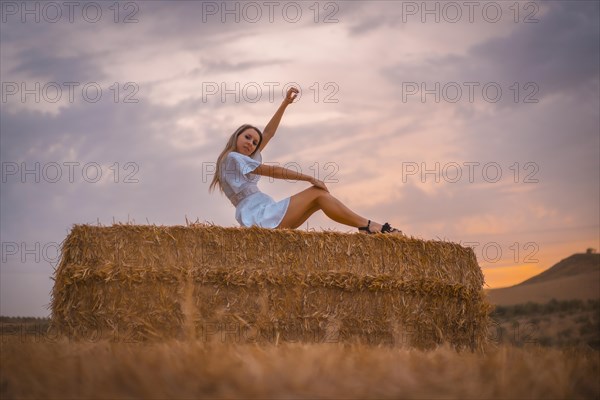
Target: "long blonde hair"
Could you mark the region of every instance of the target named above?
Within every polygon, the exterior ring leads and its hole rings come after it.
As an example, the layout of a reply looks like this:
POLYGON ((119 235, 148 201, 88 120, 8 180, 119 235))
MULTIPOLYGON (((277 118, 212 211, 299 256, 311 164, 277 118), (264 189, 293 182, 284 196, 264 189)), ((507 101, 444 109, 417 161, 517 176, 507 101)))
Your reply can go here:
POLYGON ((224 149, 219 156, 216 163, 216 169, 215 174, 209 187, 209 192, 212 192, 217 186, 222 193, 223 191, 220 179, 221 171, 221 165, 223 161, 231 151, 236 151, 236 144, 238 136, 248 128, 254 129, 259 135, 260 139, 258 144, 255 150, 251 155, 253 155, 259 148, 263 139, 262 132, 257 128, 249 124, 245 124, 236 129, 236 130, 231 136, 226 144, 224 149))

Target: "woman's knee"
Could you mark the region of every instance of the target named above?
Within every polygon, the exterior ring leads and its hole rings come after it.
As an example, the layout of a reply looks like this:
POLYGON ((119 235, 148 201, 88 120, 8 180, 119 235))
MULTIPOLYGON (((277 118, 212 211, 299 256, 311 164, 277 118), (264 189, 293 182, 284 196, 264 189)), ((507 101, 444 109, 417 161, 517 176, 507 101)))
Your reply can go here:
POLYGON ((298 199, 307 209, 311 209, 316 208, 317 210, 322 208, 324 200, 328 197, 332 197, 328 192, 321 189, 314 187, 312 187, 307 189, 299 194, 298 199))
POLYGON ((313 186, 307 189, 300 193, 298 197, 303 199, 306 203, 310 203, 311 205, 316 203, 320 195, 321 190, 313 186))
POLYGON ((332 199, 333 197, 330 193, 326 191, 321 189, 315 188, 316 191, 315 196, 315 202, 320 206, 322 206, 323 202, 332 199))

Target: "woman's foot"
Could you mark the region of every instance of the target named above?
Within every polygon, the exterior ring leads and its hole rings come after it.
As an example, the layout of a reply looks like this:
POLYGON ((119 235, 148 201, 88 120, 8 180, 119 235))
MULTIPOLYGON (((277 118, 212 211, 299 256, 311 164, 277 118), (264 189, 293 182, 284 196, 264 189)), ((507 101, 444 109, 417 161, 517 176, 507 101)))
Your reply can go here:
POLYGON ((382 225, 372 221, 368 220, 367 226, 357 228, 360 231, 362 231, 368 234, 381 233, 386 233, 403 235, 402 231, 394 228, 387 222, 382 225))

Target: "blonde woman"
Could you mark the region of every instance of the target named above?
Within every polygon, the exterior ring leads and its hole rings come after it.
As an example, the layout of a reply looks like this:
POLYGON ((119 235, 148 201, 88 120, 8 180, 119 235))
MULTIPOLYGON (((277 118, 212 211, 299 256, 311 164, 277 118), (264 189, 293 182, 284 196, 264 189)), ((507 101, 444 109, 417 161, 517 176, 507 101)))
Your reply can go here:
POLYGON ((258 226, 266 228, 298 228, 316 211, 321 210, 331 219, 339 223, 358 228, 359 232, 372 233, 388 233, 403 234, 398 230, 391 227, 389 223, 380 224, 365 218, 352 211, 330 193, 324 182, 299 172, 281 167, 262 164, 261 152, 274 136, 285 110, 297 96, 298 92, 297 88, 290 88, 278 109, 265 128, 263 132, 251 125, 242 125, 232 134, 224 149, 218 157, 215 174, 209 188, 211 192, 218 186, 236 208, 235 218, 241 226, 258 226), (279 179, 297 180, 309 182, 313 186, 292 196, 277 202, 256 187, 261 175, 279 179))

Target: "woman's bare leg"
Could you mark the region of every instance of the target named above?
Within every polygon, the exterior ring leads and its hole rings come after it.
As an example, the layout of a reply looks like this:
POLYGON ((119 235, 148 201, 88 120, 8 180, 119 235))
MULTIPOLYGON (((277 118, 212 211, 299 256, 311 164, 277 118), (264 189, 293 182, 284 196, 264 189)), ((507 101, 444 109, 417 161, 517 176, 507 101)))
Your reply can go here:
POLYGON ((314 206, 306 210, 302 216, 296 220, 294 224, 289 228, 295 229, 302 225, 308 218, 316 212, 320 210, 319 209, 318 205, 314 205, 314 206))
MULTIPOLYGON (((281 228, 296 228, 301 225, 316 211, 321 210, 331 219, 339 223, 350 226, 357 227, 366 226, 369 220, 355 213, 328 192, 315 187, 311 187, 291 197, 289 205, 286 214, 278 227, 281 228)), ((381 225, 371 222, 371 229, 374 231, 381 229, 381 225)))

